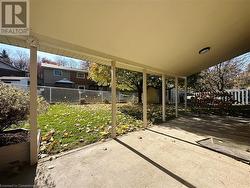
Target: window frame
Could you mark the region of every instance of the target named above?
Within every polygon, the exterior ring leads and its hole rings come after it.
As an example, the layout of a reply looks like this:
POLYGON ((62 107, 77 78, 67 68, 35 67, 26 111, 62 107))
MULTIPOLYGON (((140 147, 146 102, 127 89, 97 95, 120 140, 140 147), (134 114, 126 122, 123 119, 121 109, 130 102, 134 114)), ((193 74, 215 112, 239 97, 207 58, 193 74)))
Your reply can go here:
POLYGON ((85 73, 83 72, 76 72, 76 78, 83 79, 87 78, 86 77, 85 73), (79 74, 80 73, 84 74, 83 75, 83 77, 80 77, 79 74))
POLYGON ((62 70, 58 69, 53 69, 53 75, 54 77, 58 77, 62 76, 62 70), (55 71, 60 71, 60 75, 55 73, 57 72, 55 71))

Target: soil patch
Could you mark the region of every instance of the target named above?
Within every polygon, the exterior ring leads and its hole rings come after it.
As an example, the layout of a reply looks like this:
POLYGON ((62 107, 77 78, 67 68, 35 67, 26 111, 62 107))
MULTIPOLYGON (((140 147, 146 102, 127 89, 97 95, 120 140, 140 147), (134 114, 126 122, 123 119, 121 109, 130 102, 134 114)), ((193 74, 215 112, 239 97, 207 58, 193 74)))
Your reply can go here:
POLYGON ((20 143, 24 142, 28 142, 29 140, 29 132, 27 130, 19 129, 15 129, 17 130, 12 130, 1 132, 0 133, 0 147, 8 145, 20 143))

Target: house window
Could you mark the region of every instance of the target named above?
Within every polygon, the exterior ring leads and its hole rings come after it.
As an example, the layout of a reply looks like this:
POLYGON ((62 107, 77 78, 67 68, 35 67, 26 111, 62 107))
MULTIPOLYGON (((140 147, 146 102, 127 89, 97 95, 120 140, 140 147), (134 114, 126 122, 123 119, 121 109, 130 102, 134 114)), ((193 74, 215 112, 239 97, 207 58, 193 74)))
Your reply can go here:
POLYGON ((56 76, 62 76, 62 71, 57 69, 56 69, 54 70, 53 71, 53 75, 56 76))
POLYGON ((76 77, 79 78, 84 79, 85 77, 85 73, 81 72, 77 72, 77 73, 76 77))

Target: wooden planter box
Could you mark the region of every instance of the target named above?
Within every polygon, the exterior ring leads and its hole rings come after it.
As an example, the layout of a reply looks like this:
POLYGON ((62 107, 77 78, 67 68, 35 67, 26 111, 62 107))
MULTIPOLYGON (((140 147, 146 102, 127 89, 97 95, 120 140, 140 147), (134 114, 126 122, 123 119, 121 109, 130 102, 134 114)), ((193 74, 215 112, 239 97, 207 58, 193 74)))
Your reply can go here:
MULTIPOLYGON (((0 147, 0 171, 5 169, 26 164, 29 164, 30 158, 30 142, 24 142, 22 143, 14 144, 0 147)), ((40 130, 38 130, 38 134, 37 136, 38 142, 37 146, 39 152, 40 140, 40 130)))

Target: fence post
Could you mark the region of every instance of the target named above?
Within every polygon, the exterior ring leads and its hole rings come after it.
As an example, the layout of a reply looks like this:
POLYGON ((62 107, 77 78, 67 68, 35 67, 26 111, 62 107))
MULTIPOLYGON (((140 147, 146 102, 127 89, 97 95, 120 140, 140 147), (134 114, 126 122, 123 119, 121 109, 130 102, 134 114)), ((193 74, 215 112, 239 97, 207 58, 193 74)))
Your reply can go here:
POLYGON ((51 104, 52 102, 52 88, 50 86, 50 91, 49 89, 50 93, 49 97, 51 97, 49 99, 51 104))
POLYGON ((103 93, 105 92, 101 91, 101 101, 103 104, 104 98, 103 93))
POLYGON ((249 103, 248 98, 249 90, 247 88, 246 93, 246 103, 248 106, 249 103))
POLYGON ((234 92, 234 102, 235 100, 234 104, 237 104, 237 93, 235 89, 234 92))
POLYGON ((78 89, 79 95, 79 104, 81 104, 81 91, 82 90, 78 89))
POLYGON ((242 99, 241 102, 242 100, 241 104, 244 105, 244 91, 243 89, 241 95, 242 95, 242 99))
POLYGON ((239 104, 241 104, 240 95, 240 91, 241 90, 237 91, 238 96, 237 100, 239 104))

